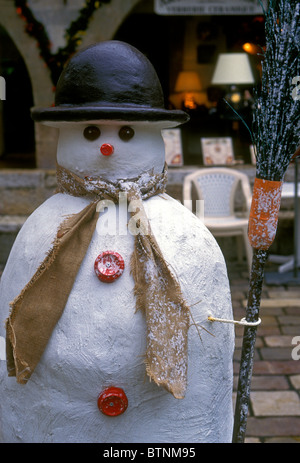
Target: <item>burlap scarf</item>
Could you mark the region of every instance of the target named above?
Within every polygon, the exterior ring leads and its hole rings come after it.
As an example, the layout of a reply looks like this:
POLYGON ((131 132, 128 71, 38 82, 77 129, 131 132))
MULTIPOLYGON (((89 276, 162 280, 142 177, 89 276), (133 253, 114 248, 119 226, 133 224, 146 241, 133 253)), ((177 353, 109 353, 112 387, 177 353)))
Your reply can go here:
POLYGON ((185 393, 187 370, 187 334, 189 326, 189 309, 185 302, 181 292, 180 286, 165 260, 150 227, 143 205, 143 200, 164 191, 166 180, 166 168, 161 175, 145 174, 134 180, 113 183, 99 179, 83 179, 58 165, 57 170, 58 191, 76 196, 88 197, 92 200, 83 210, 66 218, 60 226, 52 247, 30 281, 11 304, 11 311, 6 325, 7 331, 7 364, 9 376, 16 376, 19 383, 24 384, 28 381, 45 349, 52 332, 61 316, 78 271, 95 229, 98 218, 97 207, 99 200, 108 199, 118 202, 120 192, 126 192, 128 201, 138 201, 140 232, 134 235, 135 243, 130 265, 135 284, 136 308, 144 311, 147 323, 147 351, 145 355, 146 370, 149 377, 172 393, 177 398, 183 398, 185 393))

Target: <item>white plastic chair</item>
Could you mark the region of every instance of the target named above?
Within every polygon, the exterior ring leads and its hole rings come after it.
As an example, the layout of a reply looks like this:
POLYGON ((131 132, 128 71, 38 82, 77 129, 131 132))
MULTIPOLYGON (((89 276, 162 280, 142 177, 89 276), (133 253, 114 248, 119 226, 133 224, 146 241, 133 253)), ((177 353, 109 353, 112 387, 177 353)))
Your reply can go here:
POLYGON ((240 238, 244 238, 244 242, 249 271, 251 270, 252 254, 252 248, 248 239, 248 221, 252 195, 249 179, 246 175, 236 170, 229 168, 212 168, 201 169, 185 177, 183 188, 183 198, 185 206, 192 210, 192 185, 194 185, 198 198, 203 201, 204 208, 197 208, 196 215, 200 218, 215 237, 222 237, 235 236, 239 239, 238 258, 241 259, 242 252, 240 244, 240 238), (239 184, 244 197, 245 210, 245 214, 237 214, 235 210, 235 201, 239 184))

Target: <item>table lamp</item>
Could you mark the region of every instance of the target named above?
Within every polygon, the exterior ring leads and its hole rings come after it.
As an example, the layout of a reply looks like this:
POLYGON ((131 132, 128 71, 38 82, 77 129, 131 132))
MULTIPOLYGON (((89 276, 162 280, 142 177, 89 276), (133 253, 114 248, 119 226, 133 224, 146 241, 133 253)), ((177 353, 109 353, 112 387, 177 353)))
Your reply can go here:
POLYGON ((195 97, 195 93, 199 93, 202 88, 201 82, 198 73, 194 71, 181 71, 178 76, 176 81, 175 90, 176 93, 183 93, 183 99, 182 103, 183 109, 190 110, 196 109, 197 105, 195 97))
POLYGON ((246 53, 221 53, 218 57, 211 83, 214 85, 221 85, 227 87, 227 92, 226 99, 229 99, 232 104, 239 104, 242 100, 242 95, 240 91, 240 85, 254 84, 254 79, 250 64, 249 58, 246 53))

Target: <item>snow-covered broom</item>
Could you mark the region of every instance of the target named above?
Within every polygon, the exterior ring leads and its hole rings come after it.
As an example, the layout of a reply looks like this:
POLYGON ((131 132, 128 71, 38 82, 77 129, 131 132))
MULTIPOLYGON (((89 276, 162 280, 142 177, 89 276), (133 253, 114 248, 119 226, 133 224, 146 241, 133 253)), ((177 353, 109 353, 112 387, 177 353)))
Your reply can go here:
POLYGON ((255 96, 255 106, 253 124, 253 135, 256 158, 256 173, 249 222, 248 236, 253 250, 253 257, 246 314, 246 320, 249 324, 244 330, 236 405, 233 435, 233 443, 243 443, 245 438, 253 363, 253 358, 256 335, 265 265, 269 249, 276 235, 278 216, 280 205, 282 184, 285 173, 299 144, 300 120, 300 102, 293 85, 296 76, 300 76, 300 0, 270 0, 265 17, 266 48, 262 62, 262 81, 261 88, 255 96))

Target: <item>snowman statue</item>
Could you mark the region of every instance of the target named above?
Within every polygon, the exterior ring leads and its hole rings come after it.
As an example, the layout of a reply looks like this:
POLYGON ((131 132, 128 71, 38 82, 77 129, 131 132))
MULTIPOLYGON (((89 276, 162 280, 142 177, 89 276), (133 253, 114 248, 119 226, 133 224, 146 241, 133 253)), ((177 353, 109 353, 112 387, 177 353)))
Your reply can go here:
POLYGON ((164 193, 167 173, 162 129, 178 126, 189 118, 183 111, 165 109, 161 86, 153 67, 143 54, 128 44, 113 40, 93 45, 80 51, 69 60, 58 82, 54 107, 32 109, 33 120, 59 128, 57 155, 57 192, 37 209, 26 221, 15 241, 1 279, 0 294, 1 341, 7 346, 1 354, 0 387, 0 441, 10 443, 216 443, 231 441, 233 416, 232 405, 232 359, 234 344, 233 325, 208 321, 208 316, 232 318, 231 298, 224 258, 215 240, 199 219, 180 203, 164 193))

